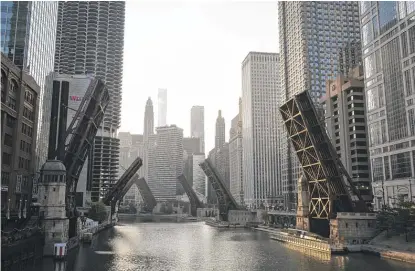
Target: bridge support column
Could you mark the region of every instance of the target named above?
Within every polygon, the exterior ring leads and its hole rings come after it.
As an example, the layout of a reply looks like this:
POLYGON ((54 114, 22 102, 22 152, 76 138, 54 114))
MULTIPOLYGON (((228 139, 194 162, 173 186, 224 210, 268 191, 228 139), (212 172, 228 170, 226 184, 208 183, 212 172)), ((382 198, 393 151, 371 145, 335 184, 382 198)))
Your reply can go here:
POLYGON ((69 220, 66 215, 65 208, 66 178, 66 170, 64 165, 58 160, 48 160, 43 166, 41 170, 41 176, 39 184, 40 214, 44 213, 43 224, 45 231, 45 238, 44 255, 50 256, 54 255, 54 245, 57 243, 66 243, 68 239, 69 220))
POLYGON ((309 192, 308 183, 307 179, 303 176, 299 176, 301 177, 298 180, 298 198, 297 211, 296 224, 296 228, 300 230, 308 231, 310 230, 309 211, 309 192))

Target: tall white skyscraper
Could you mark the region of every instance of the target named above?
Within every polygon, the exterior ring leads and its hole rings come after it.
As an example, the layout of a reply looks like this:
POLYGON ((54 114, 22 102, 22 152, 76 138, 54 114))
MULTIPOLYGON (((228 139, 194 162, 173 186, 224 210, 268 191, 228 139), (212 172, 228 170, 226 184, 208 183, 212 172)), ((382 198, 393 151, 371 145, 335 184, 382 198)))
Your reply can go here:
POLYGON ((183 130, 175 125, 165 126, 156 128, 156 142, 154 151, 155 155, 154 160, 155 164, 154 179, 148 180, 148 184, 157 201, 174 201, 176 198, 177 177, 183 173, 184 164, 183 159, 183 130))
POLYGON ((277 95, 280 89, 279 74, 279 55, 275 53, 250 52, 243 61, 242 66, 242 113, 243 136, 242 140, 243 154, 243 187, 245 204, 251 207, 258 207, 262 204, 271 203, 277 196, 281 194, 281 184, 277 182, 278 178, 277 127, 277 114, 279 114, 277 104, 277 95))
POLYGON ((193 106, 191 109, 191 137, 200 138, 200 150, 198 150, 202 153, 205 153, 205 143, 204 122, 204 106, 193 106))
POLYGON ((167 125, 167 89, 163 89, 159 88, 158 91, 158 105, 157 103, 158 109, 158 127, 165 126, 167 125))
MULTIPOLYGON (((360 39, 358 1, 330 1, 326 2, 316 1, 301 2, 297 1, 278 1, 279 41, 280 51, 281 91, 279 94, 278 101, 279 106, 283 104, 296 94, 308 90, 316 105, 325 91, 326 81, 342 70, 343 61, 339 58, 342 48, 353 42, 359 43, 360 39)), ((286 130, 279 112, 277 112, 280 137, 280 150, 279 150, 282 181, 285 207, 291 209, 296 208, 297 182, 301 172, 299 162, 288 140, 286 130)))

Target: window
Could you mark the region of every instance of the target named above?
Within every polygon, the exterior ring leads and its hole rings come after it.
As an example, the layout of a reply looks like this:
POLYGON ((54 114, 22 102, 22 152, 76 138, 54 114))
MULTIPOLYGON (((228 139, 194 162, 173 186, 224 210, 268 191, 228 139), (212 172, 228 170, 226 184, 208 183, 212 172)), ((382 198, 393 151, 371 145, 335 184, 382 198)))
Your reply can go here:
POLYGON ((383 167, 382 158, 375 158, 373 159, 372 160, 372 167, 373 181, 382 181, 384 177, 383 171, 383 167))
POLYGON ((12 145, 13 143, 13 137, 10 135, 6 133, 5 132, 4 141, 4 145, 11 147, 14 145, 12 145))
POLYGON ((407 57, 408 55, 408 49, 407 40, 407 36, 406 32, 403 32, 401 35, 402 51, 402 57, 407 57))
POLYGON ((415 51, 415 26, 413 26, 408 30, 409 40, 409 50, 410 54, 414 53, 415 51))
POLYGON ((16 100, 13 98, 9 96, 7 98, 7 103, 6 101, 7 106, 14 110, 16 110, 16 100))
POLYGON ((410 70, 406 70, 405 72, 404 70, 404 81, 406 92, 406 96, 409 96, 413 94, 412 86, 411 81, 411 79, 410 70))
POLYGON ((396 2, 391 2, 387 1, 383 2, 384 1, 380 1, 378 2, 379 8, 378 7, 379 12, 379 16, 380 34, 384 33, 391 28, 396 24, 397 20, 396 2))
POLYGON ((8 172, 1 171, 1 185, 6 185, 6 187, 9 183, 10 179, 10 173, 8 172))
POLYGON ((7 165, 10 166, 11 164, 11 154, 3 152, 2 159, 2 163, 3 165, 7 165))
POLYGON ((12 79, 10 83, 10 92, 14 94, 15 93, 17 92, 18 86, 16 81, 12 79))
POLYGON ((6 94, 7 78, 5 73, 2 69, 1 72, 1 102, 3 102, 4 103, 6 99, 6 94))
POLYGON ((16 119, 13 117, 7 114, 6 119, 6 125, 11 128, 14 128, 16 123, 16 119))
POLYGON ((409 151, 404 153, 396 154, 395 155, 391 155, 392 173, 392 179, 412 177, 411 176, 411 166, 410 155, 409 151))

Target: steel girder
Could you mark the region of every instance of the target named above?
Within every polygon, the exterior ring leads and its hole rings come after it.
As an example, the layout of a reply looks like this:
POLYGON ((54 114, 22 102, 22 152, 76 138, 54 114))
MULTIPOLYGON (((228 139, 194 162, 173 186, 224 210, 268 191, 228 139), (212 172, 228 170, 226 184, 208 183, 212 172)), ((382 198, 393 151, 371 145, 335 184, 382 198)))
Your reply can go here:
MULTIPOLYGON (((106 108, 109 102, 109 93, 104 83, 98 79, 93 79, 90 84, 77 112, 74 117, 67 130, 63 144, 67 143, 65 146, 65 153, 57 153, 58 159, 63 161, 67 171, 66 202, 66 206, 67 216, 71 218, 76 216, 76 211, 75 196, 78 179, 89 150, 92 148, 93 141, 102 122, 106 108)), ((62 148, 58 148, 58 150, 62 150, 62 148)))
POLYGON ((203 208, 204 205, 203 204, 199 199, 196 193, 190 185, 187 180, 185 176, 183 174, 177 177, 180 183, 185 191, 189 199, 191 207, 191 212, 192 216, 197 216, 197 208, 203 208))
POLYGON ((314 218, 327 219, 334 218, 339 211, 347 212, 358 211, 368 211, 358 191, 352 183, 351 179, 334 150, 324 128, 319 120, 311 98, 306 90, 296 96, 280 107, 280 112, 288 132, 289 137, 302 167, 303 171, 309 182, 310 202, 310 217, 314 218))
POLYGON ((219 215, 223 221, 228 221, 228 210, 236 210, 240 209, 240 208, 233 197, 223 181, 222 180, 219 174, 212 165, 208 157, 201 163, 199 165, 202 169, 208 178, 217 196, 218 202, 219 215))
POLYGON ((131 179, 136 173, 142 165, 142 159, 138 156, 131 164, 127 170, 124 173, 113 187, 107 194, 103 199, 103 203, 107 204, 105 205, 110 205, 111 202, 119 200, 122 196, 120 195, 122 194, 125 187, 131 179))

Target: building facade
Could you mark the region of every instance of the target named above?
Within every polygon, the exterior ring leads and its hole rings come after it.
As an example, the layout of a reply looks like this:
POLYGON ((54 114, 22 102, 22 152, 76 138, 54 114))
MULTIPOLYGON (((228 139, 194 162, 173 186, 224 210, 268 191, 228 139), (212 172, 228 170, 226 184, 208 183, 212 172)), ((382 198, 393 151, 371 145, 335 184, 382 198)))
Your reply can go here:
POLYGON ((239 205, 244 205, 243 179, 243 160, 242 137, 242 100, 240 97, 239 102, 239 112, 237 116, 232 119, 231 124, 230 134, 229 141, 229 169, 230 187, 230 191, 233 196, 239 205))
POLYGON ((368 143, 366 122, 363 71, 361 66, 352 70, 348 77, 340 75, 334 80, 328 80, 326 87, 326 95, 322 97, 321 101, 325 112, 325 118, 326 130, 337 153, 353 181, 354 185, 358 188, 363 199, 370 204, 373 200, 372 193, 370 173, 368 143))
POLYGON ((159 88, 158 91, 158 105, 157 103, 158 109, 158 127, 165 126, 167 125, 167 89, 163 89, 159 88))
POLYGON ((201 195, 206 196, 206 180, 205 182, 206 177, 204 172, 200 166, 198 165, 201 163, 205 160, 205 154, 201 153, 194 153, 192 156, 192 177, 193 181, 192 185, 193 189, 196 193, 203 194, 201 195))
POLYGON ((216 120, 215 133, 215 148, 218 149, 222 147, 225 142, 225 120, 221 114, 221 110, 218 111, 218 116, 216 120))
POLYGON ((58 1, 1 1, 1 34, 0 38, 1 50, 17 67, 24 70, 27 74, 32 76, 40 87, 39 100, 39 108, 43 109, 39 111, 37 125, 40 125, 37 129, 36 160, 34 165, 36 173, 36 180, 39 176, 39 171, 47 157, 49 134, 49 124, 51 100, 51 78, 47 76, 54 70, 54 62, 58 5, 58 1))
POLYGON ((184 165, 183 160, 183 130, 175 125, 156 127, 155 163, 155 178, 151 180, 148 180, 148 184, 155 197, 158 202, 167 201, 173 201, 176 199, 177 177, 182 174, 184 165))
POLYGON ((38 125, 39 98, 40 88, 33 78, 17 67, 7 56, 2 53, 1 56, 1 135, 2 143, 1 148, 2 152, 1 163, 1 204, 2 212, 6 212, 6 208, 13 212, 17 212, 18 208, 23 209, 23 206, 29 206, 31 202, 32 189, 35 171, 35 158, 36 138, 38 125))
MULTIPOLYGON (((321 96, 325 94, 326 81, 339 72, 338 57, 339 49, 353 41, 360 42, 360 36, 358 2, 347 1, 335 2, 320 2, 316 1, 304 2, 289 2, 279 1, 278 6, 278 14, 280 57, 281 91, 278 96, 278 106, 282 105, 296 94, 308 90, 316 106, 321 96)), ((282 137, 279 141, 279 152, 281 172, 281 181, 283 189, 285 208, 296 209, 296 185, 301 172, 299 162, 288 140, 286 131, 279 112, 278 113, 279 133, 282 137)))
POLYGON ((122 78, 125 10, 125 2, 116 2, 112 1, 96 2, 92 1, 72 2, 59 2, 55 59, 55 72, 70 74, 90 74, 104 81, 110 94, 110 101, 105 113, 103 121, 94 141, 93 154, 93 186, 99 189, 98 195, 92 194, 92 201, 99 200, 116 181, 118 176, 119 142, 117 138, 117 130, 120 125, 120 121, 122 89, 122 78))
MULTIPOLYGON (((49 133, 48 154, 48 160, 60 159, 64 158, 65 146, 62 142, 69 143, 70 137, 65 138, 66 132, 74 118, 81 103, 89 87, 96 78, 84 75, 70 75, 53 73, 52 99, 50 117, 49 133)), ((76 203, 78 207, 87 207, 87 202, 91 202, 91 193, 97 193, 98 188, 92 186, 92 150, 90 150, 79 177, 76 190, 76 203)))
POLYGON ((278 150, 277 115, 279 114, 277 106, 277 95, 280 90, 279 73, 279 55, 275 53, 250 52, 243 61, 242 66, 242 124, 243 129, 242 133, 243 163, 243 187, 245 204, 252 208, 256 208, 282 193, 281 186, 278 180, 279 169, 278 166, 278 150))
POLYGON ((382 205, 395 206, 400 197, 414 200, 415 192, 415 167, 415 108, 414 104, 415 94, 415 27, 414 23, 415 9, 415 4, 410 1, 395 2, 397 1, 383 2, 360 2, 360 9, 362 44, 362 54, 364 67, 365 85, 365 92, 367 104, 367 111, 369 147, 375 208, 380 209, 382 205))
POLYGON ((204 106, 193 106, 191 109, 191 137, 198 138, 200 138, 200 148, 199 152, 204 153, 205 151, 205 142, 204 121, 204 106))
MULTIPOLYGON (((184 161, 184 169, 183 173, 187 180, 192 187, 193 184, 193 175, 194 171, 193 154, 197 154, 200 153, 199 151, 201 143, 201 138, 186 137, 184 138, 183 139, 183 145, 184 153, 183 157, 184 161)), ((179 195, 183 194, 185 192, 182 186, 180 184, 178 185, 177 194, 179 195)))

